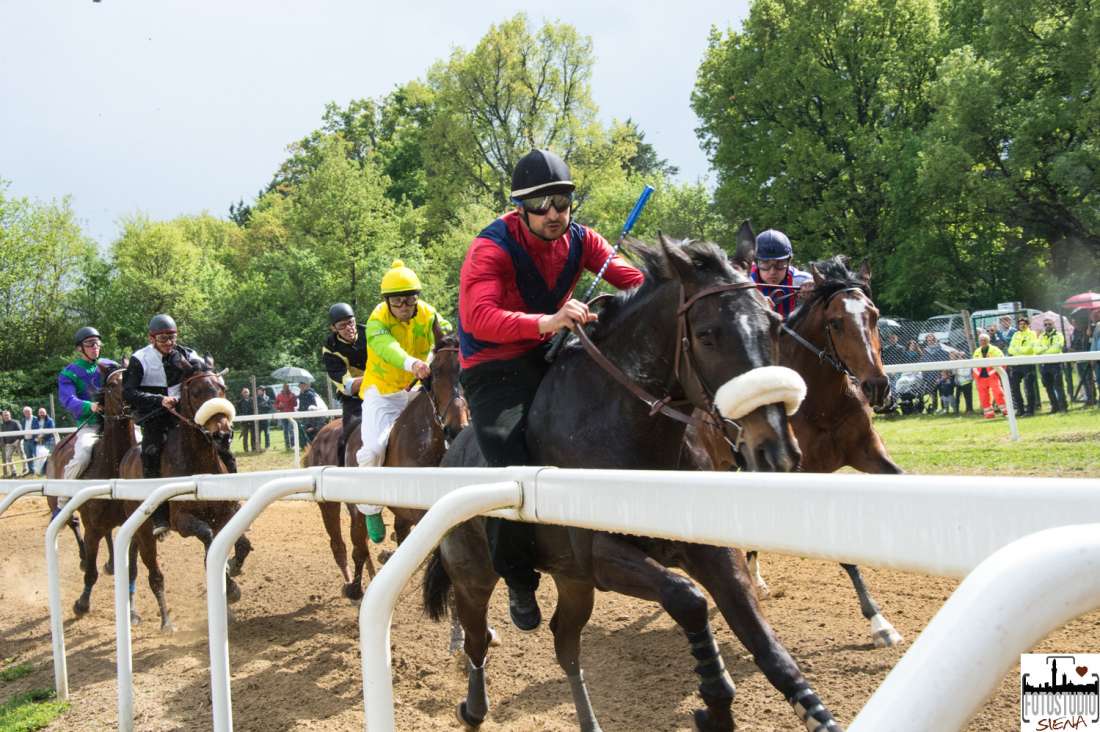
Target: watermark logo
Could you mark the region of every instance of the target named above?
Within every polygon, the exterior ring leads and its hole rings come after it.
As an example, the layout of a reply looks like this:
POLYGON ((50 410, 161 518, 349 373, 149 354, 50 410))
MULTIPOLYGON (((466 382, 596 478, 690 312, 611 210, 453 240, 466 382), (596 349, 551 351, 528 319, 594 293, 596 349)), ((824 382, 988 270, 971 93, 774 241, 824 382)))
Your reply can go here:
POLYGON ((1031 732, 1100 730, 1100 654, 1021 654, 1021 732, 1031 732))

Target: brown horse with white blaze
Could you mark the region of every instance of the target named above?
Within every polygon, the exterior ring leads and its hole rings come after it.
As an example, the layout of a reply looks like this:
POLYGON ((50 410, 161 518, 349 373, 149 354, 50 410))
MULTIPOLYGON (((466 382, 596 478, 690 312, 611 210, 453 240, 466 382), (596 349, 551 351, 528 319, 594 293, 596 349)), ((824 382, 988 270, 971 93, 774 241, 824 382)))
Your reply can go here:
MULTIPOLYGON (((871 298, 871 270, 865 263, 858 274, 851 272, 842 256, 813 263, 814 289, 790 316, 779 342, 780 362, 798 372, 807 383, 807 395, 798 411, 790 419, 802 453, 801 471, 827 473, 848 466, 867 473, 898 474, 904 472, 893 462, 872 423, 871 408, 885 405, 890 396, 888 380, 883 368, 877 324, 879 313, 871 298)), ((725 470, 736 468, 734 456, 719 436, 708 430, 690 430, 685 443, 691 461, 705 469, 725 470)), ((870 622, 872 639, 876 646, 893 646, 903 639, 882 613, 871 596, 856 565, 842 564, 857 593, 862 614, 870 622)), ((759 591, 765 595, 769 589, 760 574, 755 550, 746 554, 759 591)))

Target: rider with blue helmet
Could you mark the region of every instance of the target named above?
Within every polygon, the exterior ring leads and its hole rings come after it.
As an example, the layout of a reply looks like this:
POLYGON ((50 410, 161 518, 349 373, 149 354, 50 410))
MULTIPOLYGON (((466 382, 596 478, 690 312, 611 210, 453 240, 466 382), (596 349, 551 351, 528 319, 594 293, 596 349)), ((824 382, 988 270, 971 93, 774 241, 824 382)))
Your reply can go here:
POLYGON ((791 264, 793 256, 793 248, 787 235, 781 231, 769 228, 756 236, 756 261, 750 273, 751 278, 760 284, 759 291, 771 300, 776 311, 786 320, 797 304, 799 289, 813 286, 813 275, 798 269, 791 264))

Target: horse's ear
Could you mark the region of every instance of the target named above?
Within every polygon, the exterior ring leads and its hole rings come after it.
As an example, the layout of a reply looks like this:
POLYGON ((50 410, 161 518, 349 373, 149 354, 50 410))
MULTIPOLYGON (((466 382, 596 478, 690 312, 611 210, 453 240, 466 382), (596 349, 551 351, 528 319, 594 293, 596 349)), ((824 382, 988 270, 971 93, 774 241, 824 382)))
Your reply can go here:
POLYGON ((229 368, 228 366, 215 374, 219 377, 223 377, 229 372, 229 368))
POLYGON ((812 263, 810 268, 814 281, 815 286, 818 286, 822 284, 824 280, 824 278, 819 271, 817 267, 816 263, 812 263))
POLYGON ((872 272, 869 260, 865 259, 860 263, 859 275, 859 279, 868 285, 870 284, 872 272))
POLYGON ((756 238, 749 220, 745 220, 741 224, 738 231, 735 251, 731 258, 731 264, 746 273, 750 270, 755 259, 756 245, 756 238))
MULTIPOLYGON (((667 258, 662 245, 652 246, 632 237, 627 237, 623 243, 623 250, 633 259, 643 263, 648 273, 667 280, 673 276, 668 264, 667 258)), ((658 231, 658 239, 660 243, 662 235, 658 231)))
POLYGON ((691 279, 693 270, 693 265, 689 256, 684 253, 679 245, 662 234, 658 233, 658 240, 662 254, 671 275, 682 282, 691 279))

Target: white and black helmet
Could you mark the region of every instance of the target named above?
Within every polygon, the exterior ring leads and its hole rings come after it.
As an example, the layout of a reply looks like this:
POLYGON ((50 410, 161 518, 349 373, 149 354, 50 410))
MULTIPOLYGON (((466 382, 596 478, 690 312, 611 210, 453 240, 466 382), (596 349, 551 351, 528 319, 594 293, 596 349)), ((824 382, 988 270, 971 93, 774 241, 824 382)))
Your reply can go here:
POLYGON ((532 197, 539 194, 566 193, 574 191, 575 187, 567 164, 555 154, 547 150, 534 149, 519 160, 514 169, 510 197, 515 200, 532 197))

